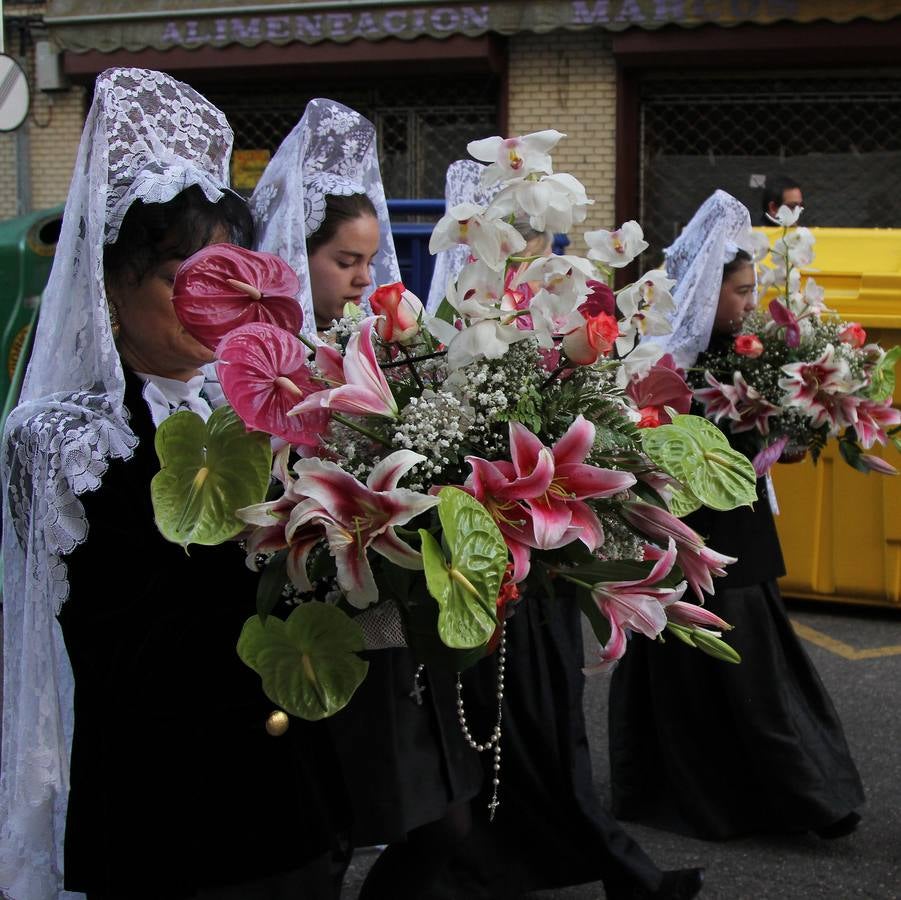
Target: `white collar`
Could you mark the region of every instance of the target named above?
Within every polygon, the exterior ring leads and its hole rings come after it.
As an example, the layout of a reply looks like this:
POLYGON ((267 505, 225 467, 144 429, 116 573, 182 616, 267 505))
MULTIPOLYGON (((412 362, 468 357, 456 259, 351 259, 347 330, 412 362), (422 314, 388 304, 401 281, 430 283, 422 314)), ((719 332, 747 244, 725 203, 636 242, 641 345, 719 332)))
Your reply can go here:
POLYGON ((182 381, 151 374, 136 372, 135 374, 145 382, 142 394, 148 406, 154 425, 157 427, 174 412, 184 409, 190 410, 200 415, 205 422, 213 412, 210 405, 201 393, 206 379, 202 373, 186 381, 182 381))

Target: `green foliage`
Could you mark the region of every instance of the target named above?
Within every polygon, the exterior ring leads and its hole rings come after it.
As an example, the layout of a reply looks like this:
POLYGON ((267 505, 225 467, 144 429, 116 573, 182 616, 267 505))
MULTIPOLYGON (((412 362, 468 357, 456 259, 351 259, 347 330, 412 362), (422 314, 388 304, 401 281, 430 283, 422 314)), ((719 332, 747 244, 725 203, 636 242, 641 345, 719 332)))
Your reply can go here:
POLYGON ((356 654, 364 649, 362 629, 343 612, 330 604, 315 601, 299 605, 284 621, 274 616, 265 619, 255 616, 246 621, 236 648, 242 661, 261 676, 264 692, 271 701, 291 714, 307 720, 317 720, 333 715, 347 704, 368 671, 368 664, 356 654))
POLYGON ((206 424, 196 413, 188 411, 177 412, 162 423, 156 432, 155 447, 161 468, 151 481, 151 494, 157 526, 166 539, 186 547, 190 544, 216 545, 234 537, 247 526, 234 514, 237 509, 263 502, 268 491, 272 459, 269 437, 261 432, 250 432, 230 406, 224 406, 215 410, 206 424))
POLYGON ((420 530, 424 567, 429 592, 439 605, 438 631, 446 646, 458 649, 472 649, 483 645, 489 640, 497 625, 496 603, 508 556, 508 550, 499 529, 484 506, 464 491, 446 486, 439 493, 438 513, 442 528, 442 538, 447 552, 425 528, 420 530))
POLYGON ((717 510, 727 510, 743 505, 751 505, 756 499, 756 475, 750 461, 741 453, 731 448, 726 438, 718 428, 703 418, 689 415, 677 415, 670 424, 644 430, 642 436, 645 452, 655 463, 685 486, 702 504, 717 510))
POLYGON ((901 346, 896 346, 888 350, 880 361, 874 368, 871 374, 871 383, 867 392, 870 399, 876 402, 883 402, 892 396, 895 386, 895 367, 897 362, 901 357, 901 346))

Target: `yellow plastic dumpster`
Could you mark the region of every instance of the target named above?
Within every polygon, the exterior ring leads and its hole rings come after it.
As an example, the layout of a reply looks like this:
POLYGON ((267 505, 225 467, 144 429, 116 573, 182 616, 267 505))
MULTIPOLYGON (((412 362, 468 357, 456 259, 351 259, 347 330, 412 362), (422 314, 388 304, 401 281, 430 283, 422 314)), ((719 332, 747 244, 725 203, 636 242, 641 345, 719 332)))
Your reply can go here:
MULTIPOLYGON (((858 473, 842 461, 832 441, 815 466, 811 461, 774 467, 773 476, 781 512, 776 521, 786 561, 787 574, 779 584, 785 596, 856 604, 901 606, 901 477, 858 473)), ((816 238, 814 267, 809 272, 826 291, 826 304, 847 319, 860 323, 867 331, 868 339, 877 341, 886 349, 901 343, 901 229, 848 229, 812 228, 816 238)), ((901 470, 901 456, 892 446, 871 450, 901 470)), ((897 372, 896 401, 901 399, 901 373, 897 372)), ((780 229, 762 229, 774 240, 780 229)))
POLYGON ((48 278, 61 227, 62 207, 27 214, 21 217, 0 222, 0 405, 0 428, 9 411, 17 401, 21 380, 30 350, 30 342, 39 302, 39 298, 48 278))

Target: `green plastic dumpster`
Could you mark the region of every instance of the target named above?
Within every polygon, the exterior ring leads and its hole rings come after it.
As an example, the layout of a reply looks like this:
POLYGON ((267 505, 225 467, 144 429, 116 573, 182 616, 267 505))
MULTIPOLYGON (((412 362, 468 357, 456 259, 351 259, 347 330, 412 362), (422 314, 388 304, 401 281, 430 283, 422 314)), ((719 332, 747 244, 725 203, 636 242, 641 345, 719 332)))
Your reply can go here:
POLYGON ((61 228, 63 206, 0 222, 0 360, 0 399, 3 403, 0 429, 17 401, 28 357, 41 294, 47 282, 61 228))

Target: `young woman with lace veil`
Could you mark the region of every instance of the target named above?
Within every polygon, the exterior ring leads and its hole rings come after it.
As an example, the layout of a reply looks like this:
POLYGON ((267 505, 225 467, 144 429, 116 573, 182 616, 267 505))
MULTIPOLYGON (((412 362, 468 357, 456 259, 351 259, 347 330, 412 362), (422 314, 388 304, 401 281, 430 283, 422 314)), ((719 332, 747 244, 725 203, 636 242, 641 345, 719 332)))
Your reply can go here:
MULTIPOLYGON (((466 746, 457 724, 453 674, 432 663, 424 667, 407 647, 398 616, 380 607, 371 618, 368 613, 358 616, 367 638, 369 672, 347 707, 328 721, 353 807, 352 845, 388 844, 371 869, 360 894, 362 900, 420 898, 468 829, 468 800, 478 791, 482 778, 476 755, 466 746)), ((273 157, 251 199, 259 249, 278 254, 293 266, 300 278, 305 331, 310 339, 332 340, 336 336, 329 329, 348 302, 366 305, 374 285, 399 281, 399 272, 377 157, 374 126, 358 113, 334 101, 317 98, 309 103, 302 118, 273 157)))
MULTIPOLYGON (((735 626, 729 641, 742 657, 740 665, 728 665, 669 640, 664 644, 636 640, 613 674, 609 712, 609 733, 614 811, 619 817, 707 839, 724 839, 755 833, 815 831, 824 837, 838 837, 854 829, 860 817, 854 810, 864 802, 862 787, 833 704, 789 623, 775 580, 785 572, 771 507, 772 492, 761 478, 757 504, 723 513, 704 508, 685 519, 715 551, 737 558, 706 602, 711 610, 735 626)), ((729 194, 719 190, 704 202, 666 255, 666 272, 676 280, 672 333, 658 339, 682 368, 704 365, 704 352, 730 339, 755 304, 755 275, 750 256, 737 246, 751 225, 747 209, 729 194)))
POLYGON ((212 356, 180 327, 171 304, 172 280, 181 260, 211 242, 250 243, 253 225, 245 203, 227 188, 232 133, 222 113, 188 86, 155 71, 113 68, 99 76, 86 122, 20 404, 7 421, 3 453, 4 685, 2 780, 0 787, 0 887, 11 900, 43 900, 86 893, 89 900, 152 900, 335 896, 328 866, 338 794, 330 781, 326 731, 303 722, 274 719, 256 675, 241 663, 234 648, 243 623, 253 613, 256 585, 237 545, 184 549, 163 539, 154 522, 149 483, 159 467, 154 448, 154 429, 174 410, 188 408, 207 418, 211 412, 201 368, 212 356))
MULTIPOLYGON (((532 891, 602 880, 607 898, 691 898, 701 889, 701 870, 687 869, 662 873, 601 804, 594 787, 583 703, 584 694, 582 616, 575 601, 561 592, 554 599, 530 593, 520 602, 506 624, 506 639, 500 804, 492 823, 488 818, 493 757, 486 758, 486 786, 472 805, 473 831, 453 859, 428 900, 451 900, 455 898, 515 898, 532 891)), ((489 732, 496 709, 496 660, 488 658, 464 674, 467 719, 474 723, 474 734, 489 732)), ((446 201, 448 208, 465 201, 485 205, 491 200, 480 183, 482 165, 468 159, 452 163, 447 172, 446 201)), ((467 262, 468 248, 460 245, 438 254, 429 297, 429 310, 437 309, 450 282, 467 262)), ((549 241, 524 233, 539 254, 549 241)))

